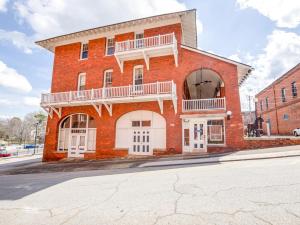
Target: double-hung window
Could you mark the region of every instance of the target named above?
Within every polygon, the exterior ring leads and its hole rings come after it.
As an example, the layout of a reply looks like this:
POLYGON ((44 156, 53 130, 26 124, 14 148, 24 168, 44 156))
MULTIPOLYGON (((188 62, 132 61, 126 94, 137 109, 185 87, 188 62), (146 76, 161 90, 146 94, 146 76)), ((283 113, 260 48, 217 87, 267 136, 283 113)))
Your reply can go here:
POLYGON ((136 33, 135 36, 135 47, 138 48, 143 48, 144 46, 144 33, 136 33))
POLYGON ((113 38, 107 38, 106 49, 106 55, 113 55, 115 51, 115 39, 113 38))
POLYGON ((291 84, 292 90, 292 95, 293 97, 297 97, 297 91, 296 82, 292 82, 291 84))
POLYGON ((284 88, 281 89, 281 94, 282 102, 286 102, 286 89, 284 88))
POLYGON ((80 91, 85 90, 86 84, 86 73, 80 73, 78 77, 78 91, 80 91))
POLYGON ((266 110, 268 110, 269 106, 269 101, 267 96, 265 99, 266 110))
POLYGON ((260 110, 263 111, 263 101, 261 99, 260 104, 260 110))
POLYGON ((112 85, 112 76, 113 70, 106 70, 104 73, 104 87, 111 87, 112 85))
POLYGON ((81 48, 80 59, 87 59, 88 57, 88 43, 82 43, 81 48))
POLYGON ((143 77, 143 66, 135 66, 134 69, 133 79, 134 91, 142 91, 143 77))

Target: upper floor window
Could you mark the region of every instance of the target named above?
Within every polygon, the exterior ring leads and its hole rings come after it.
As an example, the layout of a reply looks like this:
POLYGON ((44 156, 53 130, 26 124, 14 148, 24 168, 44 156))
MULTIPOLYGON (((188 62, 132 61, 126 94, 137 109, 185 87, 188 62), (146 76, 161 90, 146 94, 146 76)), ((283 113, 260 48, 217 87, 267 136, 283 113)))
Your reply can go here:
POLYGON ((260 104, 260 110, 263 111, 263 101, 261 99, 260 104))
POLYGON ((81 51, 80 58, 83 59, 87 59, 88 57, 88 43, 82 43, 81 47, 81 51))
POLYGON ((281 89, 281 94, 282 102, 286 102, 286 89, 284 88, 281 89))
POLYGON ((115 51, 115 39, 113 38, 107 38, 106 49, 106 55, 113 55, 115 51))
POLYGON ((135 66, 134 69, 134 76, 133 85, 139 85, 143 84, 143 66, 135 66))
POLYGON ((293 97, 297 97, 297 91, 296 82, 292 82, 291 84, 292 90, 292 95, 293 97))
POLYGON ((113 70, 106 70, 104 73, 104 87, 111 87, 112 85, 112 76, 113 70))
POLYGON ((144 36, 144 33, 142 32, 138 33, 135 33, 135 47, 138 48, 143 48, 144 44, 144 38, 143 40, 144 36))
POLYGON ((269 100, 267 96, 265 99, 266 110, 267 109, 269 108, 269 100))
POLYGON ((134 91, 142 91, 143 77, 143 66, 135 66, 134 68, 133 79, 134 91))
POLYGON ((86 74, 84 73, 80 73, 78 77, 78 91, 80 91, 85 90, 86 84, 86 74))

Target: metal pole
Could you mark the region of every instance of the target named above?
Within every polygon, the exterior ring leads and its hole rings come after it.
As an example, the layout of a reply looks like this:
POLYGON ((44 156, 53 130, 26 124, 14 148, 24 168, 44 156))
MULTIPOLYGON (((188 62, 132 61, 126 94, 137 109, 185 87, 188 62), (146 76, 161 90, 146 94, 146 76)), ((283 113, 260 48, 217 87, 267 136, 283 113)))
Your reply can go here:
POLYGON ((36 123, 35 137, 34 151, 33 155, 37 154, 36 153, 36 147, 37 137, 37 133, 38 123, 36 123))

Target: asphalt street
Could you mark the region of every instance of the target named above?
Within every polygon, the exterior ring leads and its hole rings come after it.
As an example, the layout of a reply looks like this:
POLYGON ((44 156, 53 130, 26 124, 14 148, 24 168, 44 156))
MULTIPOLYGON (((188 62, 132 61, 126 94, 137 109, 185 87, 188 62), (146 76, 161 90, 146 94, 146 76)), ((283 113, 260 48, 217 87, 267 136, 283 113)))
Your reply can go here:
POLYGON ((112 224, 139 224, 194 224, 220 224, 224 225, 247 224, 268 224, 277 225, 300 224, 300 157, 230 162, 210 164, 147 168, 134 168, 69 172, 42 173, 11 175, 0 175, 0 224, 40 225, 65 224, 69 225, 112 224))

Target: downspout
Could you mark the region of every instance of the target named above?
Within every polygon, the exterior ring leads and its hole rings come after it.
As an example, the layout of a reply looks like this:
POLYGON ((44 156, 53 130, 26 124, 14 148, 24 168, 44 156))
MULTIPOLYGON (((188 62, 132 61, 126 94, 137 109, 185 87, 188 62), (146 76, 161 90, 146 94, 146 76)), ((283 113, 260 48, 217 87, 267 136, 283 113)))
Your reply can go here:
POLYGON ((278 116, 277 107, 277 103, 276 98, 274 85, 272 85, 273 91, 274 102, 275 108, 276 117, 276 121, 277 127, 276 125, 277 129, 277 133, 279 136, 279 129, 278 116))

